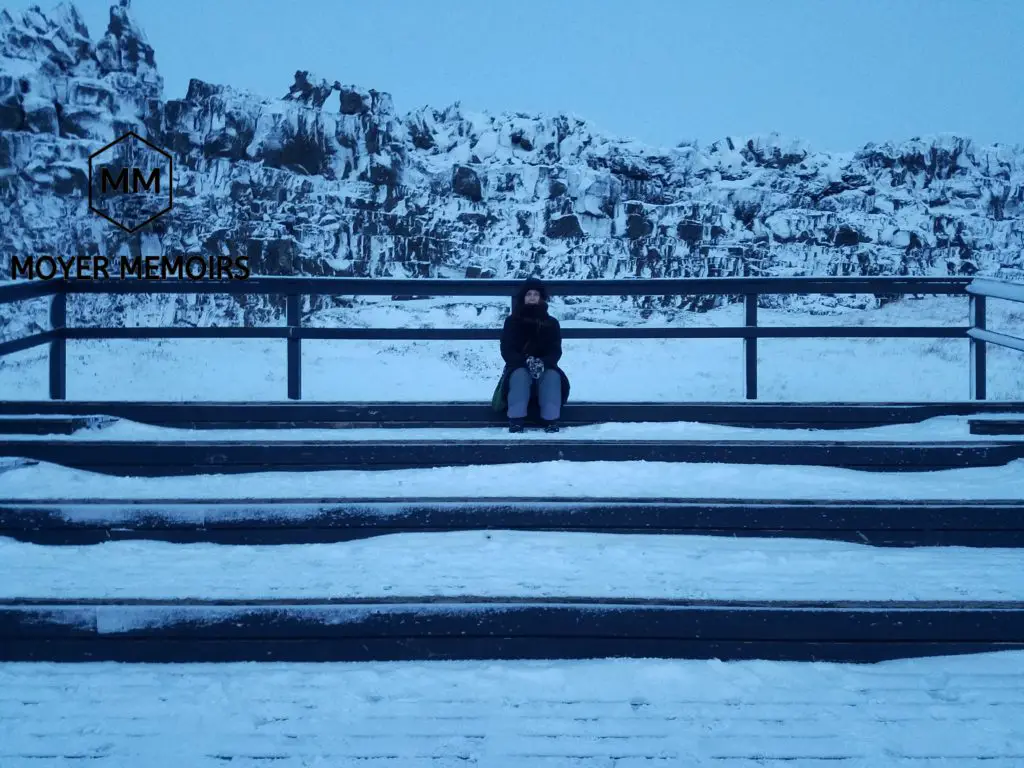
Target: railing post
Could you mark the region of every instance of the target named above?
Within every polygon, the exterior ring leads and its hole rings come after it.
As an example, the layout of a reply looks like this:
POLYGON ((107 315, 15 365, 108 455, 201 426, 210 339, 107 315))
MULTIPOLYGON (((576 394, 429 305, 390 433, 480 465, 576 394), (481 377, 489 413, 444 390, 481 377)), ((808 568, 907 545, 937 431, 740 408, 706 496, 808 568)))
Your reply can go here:
MULTIPOLYGON (((758 372, 757 337, 744 337, 744 345, 745 397, 749 400, 757 400, 757 376, 758 372)), ((756 328, 758 324, 757 319, 757 310, 759 294, 747 292, 744 296, 745 316, 745 327, 750 328, 756 328)))
POLYGON ((49 345, 49 395, 51 400, 66 400, 66 340, 67 293, 65 284, 60 283, 56 292, 52 295, 50 307, 50 328, 55 334, 49 345))
POLYGON ((295 293, 287 294, 286 315, 286 321, 289 328, 289 335, 287 339, 287 376, 288 398, 292 400, 301 400, 301 338, 295 333, 301 328, 301 296, 295 293))
MULTIPOLYGON (((971 337, 969 341, 970 389, 970 399, 975 400, 985 400, 987 396, 986 388, 987 374, 987 351, 986 342, 971 337)), ((986 296, 971 293, 969 297, 969 323, 974 329, 986 330, 986 296)))

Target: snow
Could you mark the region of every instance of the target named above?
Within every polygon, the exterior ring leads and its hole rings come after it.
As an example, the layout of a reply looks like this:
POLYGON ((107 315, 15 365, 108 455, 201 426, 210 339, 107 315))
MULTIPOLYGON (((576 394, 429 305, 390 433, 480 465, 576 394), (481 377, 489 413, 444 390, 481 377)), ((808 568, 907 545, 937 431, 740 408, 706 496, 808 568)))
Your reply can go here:
POLYGON ((13 78, 17 78, 36 75, 39 70, 39 62, 28 59, 0 57, 0 72, 13 78))
MULTIPOLYGON (((876 441, 907 442, 915 441, 1004 442, 1023 438, 1004 435, 972 435, 968 423, 972 419, 1024 419, 1023 408, 1020 413, 985 414, 978 416, 949 416, 927 419, 917 423, 889 425, 880 427, 829 430, 744 428, 694 422, 638 422, 606 423, 566 428, 558 435, 558 440, 666 440, 833 441, 856 442, 876 441)), ((425 440, 444 441, 501 440, 539 441, 550 440, 549 436, 536 429, 511 437, 505 427, 461 428, 394 428, 361 427, 329 429, 282 428, 278 429, 209 429, 197 430, 157 426, 120 419, 110 424, 82 429, 66 437, 27 434, 16 436, 20 440, 55 441, 165 441, 169 442, 316 441, 410 441, 425 440)))
MULTIPOLYGON (((746 766, 782 761, 791 768, 836 761, 855 768, 934 764, 1018 768, 1024 760, 1024 653, 850 667, 845 665, 634 661, 555 663, 316 665, 0 665, 0 767, 19 768, 85 762, 98 766, 321 765, 648 766, 654 764, 746 766)), ((315 269, 326 255, 357 270, 399 270, 408 209, 430 213, 411 228, 455 233, 439 243, 430 270, 459 277, 464 256, 504 277, 514 272, 544 230, 548 179, 568 178, 566 197, 602 219, 582 223, 591 237, 583 244, 552 243, 536 265, 547 277, 644 271, 739 273, 742 262, 717 253, 743 245, 768 274, 826 274, 854 267, 865 251, 794 243, 751 244, 750 234, 766 231, 822 242, 841 224, 872 236, 870 272, 953 270, 938 242, 961 234, 981 275, 1013 270, 1020 264, 1019 201, 1008 198, 1001 216, 978 215, 980 206, 1020 186, 1022 152, 979 147, 949 135, 845 154, 810 153, 803 143, 774 135, 753 137, 757 153, 804 155, 806 167, 779 171, 743 159, 743 149, 664 153, 635 141, 609 139, 583 120, 421 110, 437 142, 430 152, 393 144, 376 160, 401 166, 404 201, 389 220, 352 214, 390 191, 353 178, 369 168, 366 132, 402 135, 404 126, 383 94, 373 122, 318 112, 310 124, 338 181, 200 159, 197 152, 228 119, 256 129, 248 156, 259 162, 309 110, 227 89, 187 105, 174 127, 188 139, 199 205, 183 205, 178 247, 200 247, 211 230, 268 241, 290 238, 289 225, 304 220, 294 263, 315 269), (643 204, 662 264, 638 264, 620 230, 610 231, 633 199, 643 204), (482 180, 510 176, 512 192, 491 183, 483 205, 452 199, 443 180, 476 152, 482 180), (693 218, 724 233, 711 245, 711 262, 672 235, 677 223, 693 218), (956 181, 933 180, 909 159, 958 153, 956 181), (826 197, 814 213, 793 209, 845 176, 864 178, 856 191, 826 197), (274 206, 224 205, 234 181, 286 204, 274 206), (482 210, 491 224, 470 246, 460 216, 482 210), (505 136, 520 127, 536 149, 510 151, 505 136), (655 181, 622 184, 614 166, 648 173, 655 181), (318 223, 325 212, 345 235, 335 242, 318 223), (737 200, 754 212, 751 231, 735 213, 737 200), (934 250, 905 251, 912 231, 934 250), (519 214, 531 215, 532 235, 519 235, 519 214), (944 192, 950 204, 927 209, 944 192), (665 196, 688 205, 660 206, 665 196)), ((884 550, 834 542, 496 531, 395 535, 357 542, 270 548, 128 542, 52 549, 0 539, 0 595, 17 596, 487 595, 1022 599, 1024 550, 951 548, 884 550)), ((263 473, 188 478, 113 478, 45 464, 22 466, 0 459, 0 497, 18 498, 332 497, 510 497, 975 498, 1024 499, 1024 464, 929 473, 877 474, 829 468, 593 462, 372 472, 263 473)), ((283 340, 69 343, 68 395, 74 399, 267 400, 285 396, 283 340)), ((961 400, 967 397, 967 341, 784 339, 759 342, 761 398, 772 400, 961 400)), ((487 401, 501 365, 495 343, 304 342, 304 397, 316 400, 487 401)), ((718 401, 743 399, 741 341, 569 341, 564 359, 576 401, 718 401)), ((68 82, 67 113, 84 109, 98 92, 115 94, 114 103, 79 118, 89 140, 54 143, 41 134, 13 142, 9 177, 44 186, 121 122, 136 122, 161 81, 154 71, 98 77, 91 48, 68 82)), ((761 311, 761 324, 966 324, 965 300, 928 299, 843 316, 842 307, 873 304, 873 297, 810 297, 792 303, 809 313, 761 311)), ((499 302, 434 301, 389 307, 386 298, 337 312, 338 325, 497 327, 499 302)), ((4 252, 68 250, 66 224, 86 215, 27 189, 4 223, 4 252)), ((101 296, 70 306, 128 325, 240 321, 225 302, 131 297, 122 316, 101 296)), ((605 425, 569 430, 560 439, 818 438, 811 432, 754 432, 683 423, 605 425)), ((49 54, 45 40, 72 52, 39 11, 29 11, 3 46, 3 72, 32 80, 32 93, 50 93, 33 62, 49 54)), ((46 347, 0 359, 0 398, 46 398, 46 347)), ((962 417, 854 433, 828 433, 831 439, 991 440, 967 435, 962 417)), ((556 305, 564 326, 636 324, 637 308, 613 299, 556 305)), ((1024 401, 1024 377, 1018 353, 990 349, 990 397, 1024 401)), ((70 438, 190 439, 185 433, 125 422, 70 438)), ((656 312, 649 325, 738 324, 741 307, 706 314, 656 312)), ((506 438, 495 429, 430 431, 439 440, 506 438)), ((993 302, 990 328, 1024 317, 993 302)), ((146 40, 135 24, 123 23, 129 48, 146 40)), ((20 304, 6 327, 31 327, 20 304)), ((362 428, 344 433, 350 440, 380 436, 362 428)), ((296 433, 276 431, 263 439, 293 439, 296 433)), ((419 440, 422 429, 389 434, 419 440)))
POLYGON ((487 159, 494 155, 497 151, 499 138, 497 133, 492 130, 486 130, 481 134, 472 148, 473 153, 482 160, 487 159))
POLYGON ((380 471, 342 470, 191 475, 186 484, 178 477, 119 477, 77 470, 42 462, 32 466, 12 468, 0 475, 0 498, 9 499, 63 498, 156 499, 193 498, 238 499, 257 498, 280 499, 338 498, 447 498, 452 496, 486 498, 643 498, 852 499, 1011 500, 1024 498, 1024 461, 1015 461, 1003 466, 920 472, 880 473, 822 467, 643 462, 556 462, 380 471))
POLYGON ((504 661, 327 664, 0 664, 0 763, 6 768, 47 768, 85 762, 98 768, 157 768, 272 765, 287 768, 363 766, 521 768, 644 768, 655 766, 742 768, 775 764, 796 768, 837 764, 851 768, 969 767, 1019 768, 1024 755, 1024 652, 1000 653, 892 661, 871 665, 656 660, 504 661))
MULTIPOLYGON (((98 768, 225 764, 299 766, 344 765, 629 766, 666 764, 748 766, 774 756, 797 768, 840 757, 857 768, 927 764, 972 765, 976 756, 986 768, 1018 768, 1024 751, 1024 653, 1003 653, 856 666, 819 663, 656 661, 204 665, 0 664, 0 765, 21 768, 63 764, 66 756, 88 756, 98 768)), ((88 547, 44 547, 0 539, 1 597, 59 598, 505 596, 759 599, 1024 600, 1024 550, 957 548, 880 549, 829 541, 493 531, 393 535, 346 543, 266 547, 119 541, 88 547)), ((815 467, 553 462, 537 464, 376 472, 338 471, 160 478, 109 477, 46 464, 10 469, 0 477, 3 498, 200 498, 451 497, 615 497, 907 499, 1024 499, 1024 461, 993 468, 890 474, 815 467)), ((283 351, 265 343, 172 343, 159 345, 71 344, 69 388, 73 397, 158 399, 279 397, 283 390, 283 351)), ((332 399, 483 400, 497 371, 493 345, 460 344, 454 349, 392 343, 321 345, 307 343, 304 382, 332 399)), ((679 357, 680 344, 573 342, 565 345, 579 399, 724 399, 738 390, 740 342, 707 344, 713 358, 679 357)), ((850 391, 871 400, 902 376, 893 398, 933 394, 956 399, 965 385, 966 349, 934 342, 879 342, 825 342, 825 360, 811 342, 789 341, 778 366, 818 370, 798 390, 813 400, 837 400, 850 391)), ((689 423, 597 425, 566 430, 558 438, 986 439, 968 434, 964 417, 941 417, 917 424, 838 432, 751 430, 689 423)), ((69 439, 189 439, 187 432, 123 422, 69 439)), ((45 394, 45 359, 6 369, 5 393, 45 394)), ((235 432, 233 436, 269 439, 382 437, 378 429, 235 432)), ((994 389, 1019 393, 1019 358, 993 367, 994 389)), ((438 439, 507 438, 499 429, 429 430, 438 439)), ((764 369, 761 392, 792 394, 764 369)), ((426 430, 387 431, 387 438, 418 439, 426 430)), ((473 316, 462 306, 455 322, 472 326, 473 316)), ((200 437, 227 438, 221 430, 200 437)))
MULTIPOLYGON (((72 627, 95 631, 98 635, 114 635, 172 626, 176 624, 214 625, 249 613, 246 607, 217 605, 187 606, 118 605, 112 606, 91 606, 87 609, 74 608, 67 612, 64 605, 58 609, 45 605, 33 605, 29 611, 42 623, 53 626, 72 627)), ((403 615, 414 612, 419 616, 450 616, 457 614, 479 616, 487 612, 498 612, 522 609, 522 602, 491 602, 474 604, 451 602, 404 602, 380 604, 329 605, 301 604, 273 607, 273 614, 287 620, 299 621, 307 624, 338 625, 359 623, 370 617, 388 613, 403 615)), ((608 608, 597 603, 582 607, 585 611, 599 612, 608 608)), ((563 607, 567 604, 544 602, 544 606, 563 607)))
POLYGON ((732 539, 724 537, 510 531, 464 531, 437 533, 401 533, 342 543, 264 546, 166 543, 150 541, 109 542, 87 546, 48 547, 0 538, 0 558, 6 576, 0 584, 0 598, 186 598, 231 599, 413 596, 560 597, 791 600, 1024 600, 1024 549, 951 547, 879 548, 841 542, 798 539, 732 539))

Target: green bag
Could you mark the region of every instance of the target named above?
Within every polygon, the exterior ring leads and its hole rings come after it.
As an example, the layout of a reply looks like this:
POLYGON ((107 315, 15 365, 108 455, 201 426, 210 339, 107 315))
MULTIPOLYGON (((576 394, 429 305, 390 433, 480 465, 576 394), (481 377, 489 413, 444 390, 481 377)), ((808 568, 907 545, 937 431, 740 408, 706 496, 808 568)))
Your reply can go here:
POLYGON ((491 406, 496 411, 507 411, 507 399, 503 393, 504 374, 499 380, 492 395, 491 406))

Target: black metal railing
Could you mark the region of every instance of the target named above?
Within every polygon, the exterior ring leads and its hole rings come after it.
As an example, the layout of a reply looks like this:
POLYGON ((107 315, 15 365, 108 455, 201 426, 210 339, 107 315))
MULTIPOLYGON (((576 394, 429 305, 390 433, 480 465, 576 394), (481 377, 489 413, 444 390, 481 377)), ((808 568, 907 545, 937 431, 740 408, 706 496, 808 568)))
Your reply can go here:
MULTIPOLYGON (((474 279, 390 279, 306 277, 255 277, 245 280, 217 281, 160 280, 62 280, 21 282, 0 286, 0 305, 50 296, 50 329, 27 337, 0 342, 0 357, 49 343, 49 398, 66 400, 66 341, 92 339, 213 338, 282 338, 287 340, 288 399, 301 400, 301 341, 307 339, 434 340, 498 340, 499 328, 333 328, 304 326, 301 314, 303 296, 511 296, 523 285, 520 280, 474 279), (265 327, 67 327, 67 298, 69 294, 158 294, 212 294, 285 296, 286 325, 265 327)), ((558 296, 743 296, 744 325, 719 327, 563 328, 564 339, 678 338, 683 339, 735 338, 744 340, 745 398, 757 399, 757 340, 763 338, 970 338, 970 397, 986 399, 986 344, 991 343, 1024 351, 1024 340, 986 330, 986 297, 1024 301, 1024 286, 1000 281, 941 277, 732 277, 720 278, 576 280, 546 280, 549 291, 558 296), (848 294, 899 295, 967 295, 969 299, 969 326, 802 326, 766 327, 757 325, 759 296, 770 295, 848 294)))
POLYGON ((987 396, 987 343, 1024 352, 1024 338, 998 333, 987 329, 986 306, 988 298, 1000 299, 1024 304, 1024 284, 1012 283, 987 279, 979 279, 971 282, 966 288, 969 298, 969 319, 970 327, 967 332, 970 339, 970 399, 984 400, 987 396))

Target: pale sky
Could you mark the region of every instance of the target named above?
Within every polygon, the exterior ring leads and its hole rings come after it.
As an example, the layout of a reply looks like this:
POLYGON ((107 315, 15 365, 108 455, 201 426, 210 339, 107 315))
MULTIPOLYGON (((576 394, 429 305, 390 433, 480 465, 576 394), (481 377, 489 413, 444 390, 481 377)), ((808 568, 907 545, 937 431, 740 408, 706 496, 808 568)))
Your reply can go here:
MULTIPOLYGON (((155 49, 158 68, 165 79, 165 98, 182 98, 192 77, 232 85, 267 96, 284 96, 297 69, 308 69, 323 78, 390 92, 400 113, 426 105, 441 108, 459 100, 466 109, 551 114, 566 112, 588 119, 605 132, 659 146, 776 131, 788 137, 806 139, 815 150, 852 150, 870 141, 900 141, 921 135, 956 133, 983 143, 1024 144, 1024 0, 133 0, 132 12, 155 49)), ((107 0, 77 0, 94 40, 104 33, 110 4, 107 0)), ((33 0, 0 0, 0 8, 27 9, 33 0)), ((57 0, 34 0, 45 10, 57 0)))

